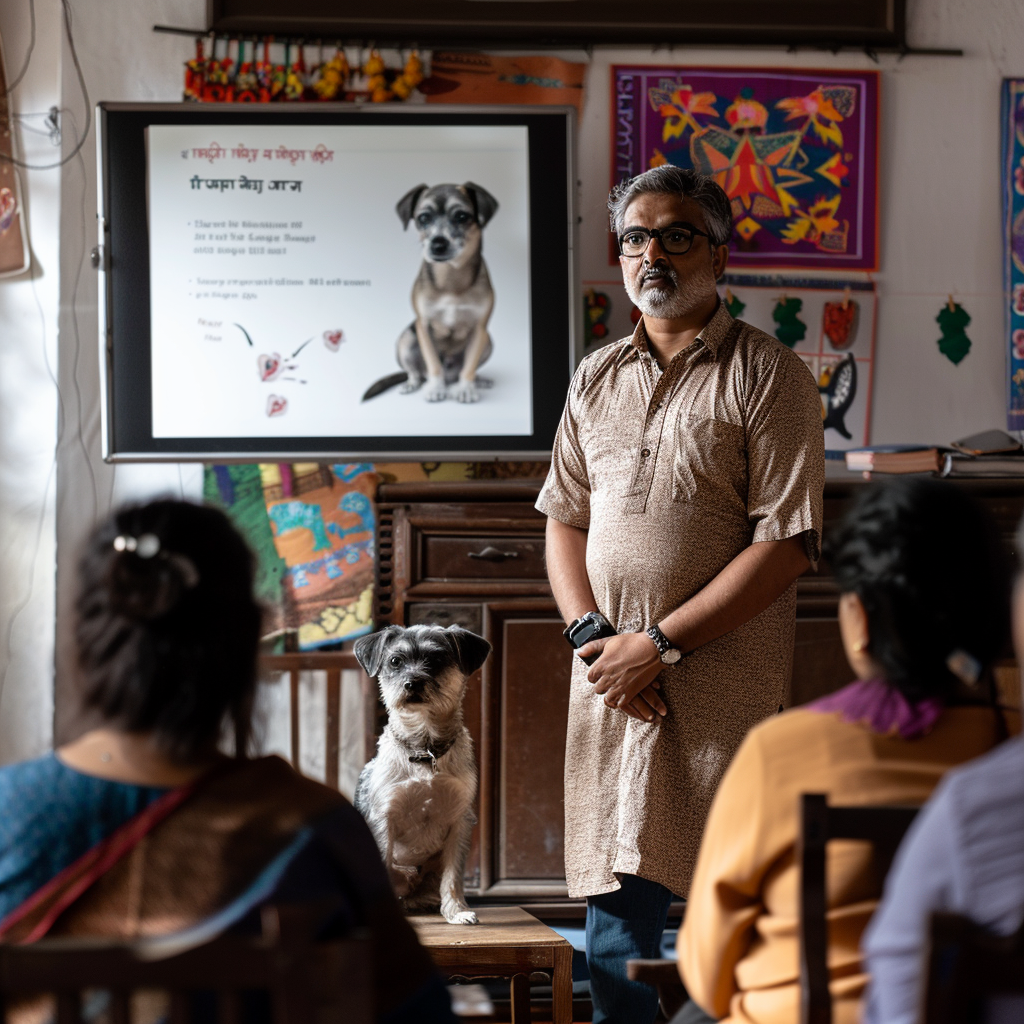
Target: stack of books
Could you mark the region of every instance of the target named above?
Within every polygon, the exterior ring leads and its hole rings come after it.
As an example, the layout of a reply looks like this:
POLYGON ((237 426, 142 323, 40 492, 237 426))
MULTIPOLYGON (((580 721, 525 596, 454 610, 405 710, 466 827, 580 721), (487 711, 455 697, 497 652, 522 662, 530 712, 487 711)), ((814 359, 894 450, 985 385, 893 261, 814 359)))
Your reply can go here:
POLYGON ((989 430, 952 443, 952 451, 945 453, 941 476, 964 477, 1000 477, 1024 475, 1024 447, 1015 439, 1001 430, 989 430))
POLYGON ((948 448, 934 446, 908 445, 877 446, 851 450, 844 453, 847 470, 886 473, 937 473, 944 477, 993 477, 1024 476, 1024 447, 1011 436, 999 430, 991 430, 956 441, 948 448))
POLYGON ((943 468, 943 453, 939 448, 908 445, 894 445, 892 446, 876 446, 846 451, 845 458, 847 469, 854 471, 891 473, 904 473, 941 472, 943 468))

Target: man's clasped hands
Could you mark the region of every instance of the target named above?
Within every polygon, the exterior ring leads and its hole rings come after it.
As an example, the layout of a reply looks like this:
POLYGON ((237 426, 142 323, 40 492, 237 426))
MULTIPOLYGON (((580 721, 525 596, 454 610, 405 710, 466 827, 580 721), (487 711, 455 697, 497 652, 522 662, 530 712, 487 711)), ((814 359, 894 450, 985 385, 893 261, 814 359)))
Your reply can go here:
POLYGON ((659 693, 660 683, 656 680, 663 667, 657 647, 645 632, 619 634, 594 640, 582 646, 577 653, 582 657, 600 655, 590 667, 587 676, 588 681, 594 685, 594 694, 603 695, 606 706, 619 710, 630 717, 652 723, 657 716, 665 716, 667 709, 659 693))

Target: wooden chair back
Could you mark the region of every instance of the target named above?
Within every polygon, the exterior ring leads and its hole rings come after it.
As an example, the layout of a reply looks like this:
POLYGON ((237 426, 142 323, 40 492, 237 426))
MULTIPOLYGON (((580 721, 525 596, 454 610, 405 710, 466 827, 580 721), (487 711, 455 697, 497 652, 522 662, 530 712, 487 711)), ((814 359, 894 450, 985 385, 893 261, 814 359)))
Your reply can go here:
POLYGON ((266 675, 282 677, 287 683, 290 720, 289 758, 293 767, 299 772, 301 752, 300 707, 299 703, 301 674, 305 672, 324 672, 326 685, 326 712, 323 722, 323 738, 314 737, 315 741, 323 743, 326 786, 341 789, 341 760, 346 755, 357 770, 374 756, 376 741, 377 692, 375 683, 364 672, 349 648, 336 651, 321 653, 288 653, 263 656, 262 667, 266 675), (352 710, 358 715, 359 721, 352 724, 351 732, 355 736, 358 749, 342 751, 340 742, 342 719, 342 674, 346 671, 357 672, 360 699, 352 710))
POLYGON ((95 1017, 95 992, 104 993, 110 998, 102 1017, 111 1024, 133 1024, 133 994, 145 990, 166 993, 169 1024, 188 1024, 201 1014, 203 1024, 245 1024, 244 1008, 252 993, 266 994, 260 1019, 265 1020, 267 1004, 273 1024, 325 1024, 340 1020, 357 1024, 370 1024, 373 1018, 369 941, 360 936, 325 944, 309 940, 306 928, 282 929, 277 908, 265 908, 262 937, 225 935, 184 951, 161 956, 162 939, 126 943, 97 938, 53 938, 26 945, 0 944, 0 1022, 16 1021, 43 996, 55 997, 55 1024, 84 1024, 95 1017), (89 991, 92 1010, 86 1016, 82 996, 89 991), (206 997, 200 1005, 194 997, 201 993, 206 997))
POLYGON ((800 958, 801 1024, 832 1024, 832 1008, 829 988, 826 871, 826 849, 828 841, 841 839, 869 841, 875 846, 875 863, 879 866, 881 879, 887 873, 898 846, 917 813, 919 808, 885 806, 843 807, 829 806, 825 794, 803 794, 801 802, 801 829, 798 853, 800 868, 800 958))
POLYGON ((963 1024, 986 1021, 986 1000, 993 996, 1017 996, 1021 1000, 1012 1019, 1024 1019, 1024 924, 1011 936, 995 936, 964 916, 939 913, 932 916, 924 1013, 925 1024, 963 1024))

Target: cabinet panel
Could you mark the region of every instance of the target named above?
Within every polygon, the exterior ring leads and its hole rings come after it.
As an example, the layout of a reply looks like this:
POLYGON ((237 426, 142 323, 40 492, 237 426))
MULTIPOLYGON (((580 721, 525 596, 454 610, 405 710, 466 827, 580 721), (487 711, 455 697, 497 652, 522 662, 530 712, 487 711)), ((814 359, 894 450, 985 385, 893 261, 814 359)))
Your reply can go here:
POLYGON ((839 630, 838 619, 833 617, 797 618, 793 668, 789 696, 789 706, 804 704, 835 691, 854 679, 854 675, 846 659, 839 630))
POLYGON ((572 653, 562 634, 563 624, 554 612, 544 617, 503 612, 494 630, 500 639, 501 720, 499 734, 500 763, 496 849, 497 881, 534 879, 561 880, 564 876, 564 818, 563 777, 572 653))
POLYGON ((478 635, 483 635, 482 606, 479 604, 439 602, 412 602, 407 607, 407 624, 435 625, 445 628, 452 625, 458 625, 478 635))

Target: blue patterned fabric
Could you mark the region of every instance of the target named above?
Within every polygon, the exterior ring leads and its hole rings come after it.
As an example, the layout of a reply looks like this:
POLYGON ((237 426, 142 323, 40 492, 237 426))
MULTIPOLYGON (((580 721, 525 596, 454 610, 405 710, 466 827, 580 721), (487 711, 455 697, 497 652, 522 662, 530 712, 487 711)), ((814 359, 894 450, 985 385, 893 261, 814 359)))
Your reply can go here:
POLYGON ((85 775, 66 766, 52 752, 40 758, 0 768, 0 921, 53 877, 165 793, 167 789, 127 784, 85 775))

